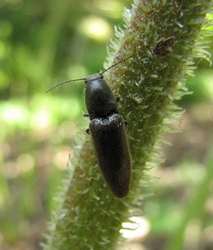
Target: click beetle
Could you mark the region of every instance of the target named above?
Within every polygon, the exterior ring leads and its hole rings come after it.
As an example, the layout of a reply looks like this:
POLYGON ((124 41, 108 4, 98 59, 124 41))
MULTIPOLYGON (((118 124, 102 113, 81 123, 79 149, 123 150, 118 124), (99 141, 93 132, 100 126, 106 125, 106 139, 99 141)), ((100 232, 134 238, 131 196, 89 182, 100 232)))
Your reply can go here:
POLYGON ((128 193, 129 189, 131 174, 131 159, 128 141, 126 131, 126 124, 122 116, 118 111, 117 102, 110 88, 102 75, 108 70, 118 64, 118 62, 100 73, 94 74, 84 78, 69 80, 56 85, 47 91, 51 90, 59 85, 74 81, 84 80, 86 86, 85 95, 85 101, 90 121, 88 132, 91 134, 99 166, 101 170, 106 182, 115 196, 119 198, 125 197, 128 193))

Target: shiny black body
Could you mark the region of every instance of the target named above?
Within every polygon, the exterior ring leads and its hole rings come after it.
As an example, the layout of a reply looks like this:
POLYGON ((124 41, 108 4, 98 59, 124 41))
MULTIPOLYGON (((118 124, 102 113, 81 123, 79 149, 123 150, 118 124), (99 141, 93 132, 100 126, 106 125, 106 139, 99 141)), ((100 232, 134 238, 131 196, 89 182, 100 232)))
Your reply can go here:
POLYGON ((101 74, 97 74, 88 77, 86 80, 86 92, 85 99, 90 121, 89 130, 92 136, 99 165, 101 169, 106 181, 115 195, 120 198, 125 196, 128 194, 131 174, 131 163, 128 142, 126 135, 125 123, 122 117, 118 112, 117 108, 117 104, 111 90, 101 74))

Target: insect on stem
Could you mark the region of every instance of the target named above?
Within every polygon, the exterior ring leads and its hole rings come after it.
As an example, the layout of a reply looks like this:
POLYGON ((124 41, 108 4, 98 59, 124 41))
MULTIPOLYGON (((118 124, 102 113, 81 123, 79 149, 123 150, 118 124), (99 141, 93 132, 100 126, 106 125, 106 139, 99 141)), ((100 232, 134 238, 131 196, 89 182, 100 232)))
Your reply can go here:
POLYGON ((89 128, 85 131, 90 134, 92 138, 98 163, 101 171, 105 180, 115 197, 122 198, 128 195, 131 177, 131 156, 128 139, 126 131, 126 122, 118 110, 117 103, 112 91, 103 76, 105 72, 116 66, 124 61, 128 60, 132 55, 117 62, 99 73, 78 79, 68 80, 57 84, 47 90, 48 92, 62 85, 76 81, 85 81, 85 102, 87 110, 87 115, 90 121, 89 128))

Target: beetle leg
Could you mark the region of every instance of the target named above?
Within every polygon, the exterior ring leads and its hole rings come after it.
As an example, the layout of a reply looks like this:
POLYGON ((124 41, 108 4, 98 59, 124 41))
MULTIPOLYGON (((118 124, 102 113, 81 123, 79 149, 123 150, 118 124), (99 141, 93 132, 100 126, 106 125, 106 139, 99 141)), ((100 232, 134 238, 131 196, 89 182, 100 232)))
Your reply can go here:
POLYGON ((116 102, 120 103, 118 102, 120 102, 120 97, 116 97, 116 102))
POLYGON ((90 134, 90 129, 88 128, 84 131, 88 134, 90 134))
POLYGON ((128 122, 126 120, 124 121, 125 127, 128 127, 128 122))
POLYGON ((84 113, 83 116, 85 117, 89 117, 89 114, 88 113, 84 113))

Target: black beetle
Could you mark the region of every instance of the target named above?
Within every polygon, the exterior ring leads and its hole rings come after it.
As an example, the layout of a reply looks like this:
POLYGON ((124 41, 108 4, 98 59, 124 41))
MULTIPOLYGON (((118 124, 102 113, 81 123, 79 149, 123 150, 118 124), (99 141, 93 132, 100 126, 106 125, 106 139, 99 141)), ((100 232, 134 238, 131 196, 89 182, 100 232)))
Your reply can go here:
POLYGON ((91 133, 94 144, 99 165, 106 180, 112 191, 117 197, 122 197, 126 196, 129 190, 129 186, 131 173, 131 166, 130 153, 126 133, 125 122, 120 114, 118 113, 117 104, 111 90, 104 79, 102 74, 96 74, 88 77, 86 80, 86 93, 85 97, 86 105, 89 115, 90 121, 89 130, 91 133))
POLYGON ((126 123, 118 111, 116 100, 111 90, 107 84, 103 76, 104 71, 105 72, 119 63, 116 63, 109 68, 98 74, 96 74, 83 78, 66 81, 50 88, 48 91, 62 84, 72 81, 84 80, 86 85, 85 101, 90 121, 88 132, 91 133, 99 165, 102 171, 104 178, 114 194, 116 196, 120 198, 125 197, 129 191, 131 172, 131 160, 127 136, 126 133, 126 123))

